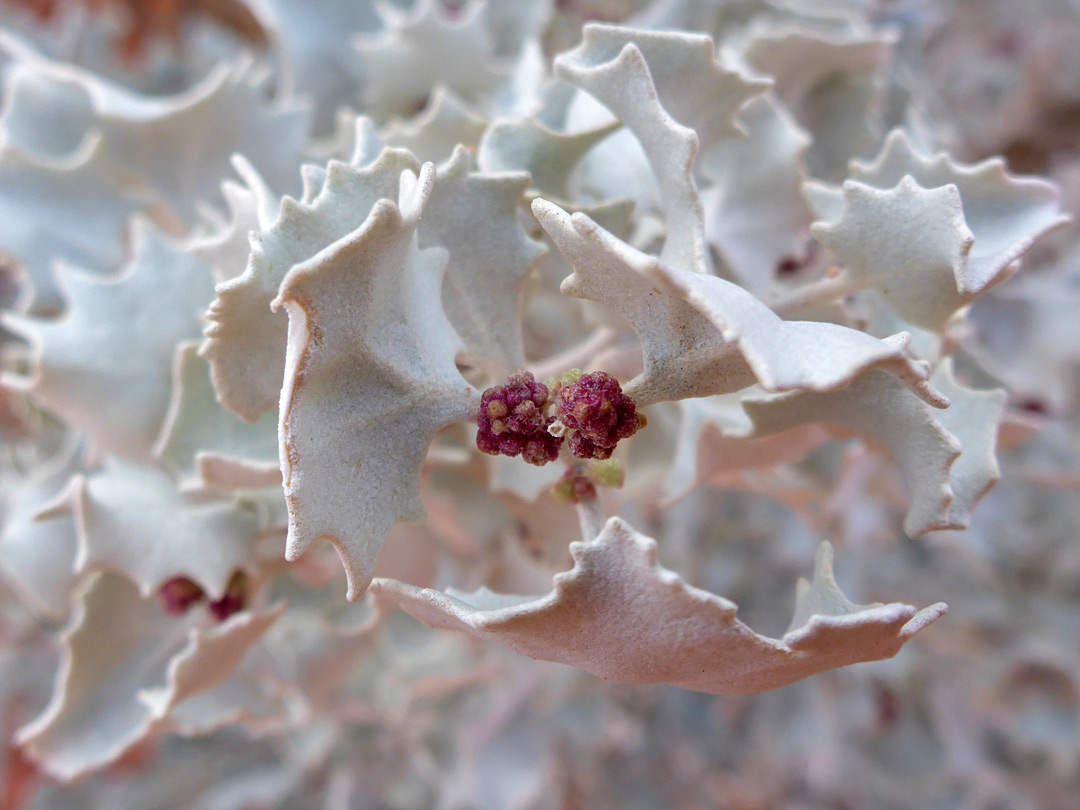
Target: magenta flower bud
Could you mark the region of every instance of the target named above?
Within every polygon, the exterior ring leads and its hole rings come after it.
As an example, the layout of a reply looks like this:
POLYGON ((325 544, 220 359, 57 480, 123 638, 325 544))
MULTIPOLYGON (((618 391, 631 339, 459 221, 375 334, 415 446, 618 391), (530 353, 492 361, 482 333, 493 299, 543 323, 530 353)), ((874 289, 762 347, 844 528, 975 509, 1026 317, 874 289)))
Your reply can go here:
POLYGON ((225 594, 219 599, 209 603, 208 607, 211 614, 219 621, 224 621, 245 608, 249 593, 249 579, 245 573, 238 571, 232 575, 227 586, 225 594))
POLYGON ((202 600, 205 594, 201 587, 190 579, 183 577, 174 577, 163 584, 159 590, 159 599, 164 612, 174 616, 179 616, 184 614, 196 603, 202 600))
POLYGON ((582 469, 583 465, 577 464, 574 468, 568 469, 561 479, 552 487, 551 492, 555 498, 565 503, 580 503, 594 499, 597 494, 596 486, 590 478, 582 469))
POLYGON ((546 386, 536 381, 532 374, 524 370, 511 376, 505 384, 492 387, 483 393, 477 415, 478 431, 476 439, 477 446, 482 452, 493 455, 520 456, 528 463, 540 466, 556 459, 563 439, 551 435, 546 429, 554 420, 544 415, 544 409, 548 403, 550 392, 546 386))
POLYGON ((637 414, 635 401, 622 392, 621 386, 615 378, 604 372, 594 372, 582 376, 577 380, 562 387, 555 400, 555 415, 570 433, 569 438, 570 448, 574 455, 581 458, 608 459, 619 441, 631 436, 646 423, 644 417, 637 414))

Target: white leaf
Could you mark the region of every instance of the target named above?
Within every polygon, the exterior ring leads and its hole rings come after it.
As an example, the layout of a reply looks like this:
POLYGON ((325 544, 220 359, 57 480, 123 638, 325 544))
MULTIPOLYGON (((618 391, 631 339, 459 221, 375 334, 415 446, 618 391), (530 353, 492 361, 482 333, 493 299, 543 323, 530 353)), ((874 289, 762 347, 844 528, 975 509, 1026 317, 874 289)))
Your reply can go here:
POLYGON ((39 717, 19 730, 16 738, 49 775, 66 782, 111 763, 140 742, 168 726, 167 712, 181 700, 212 688, 227 679, 249 648, 280 615, 281 606, 259 613, 243 613, 210 630, 196 630, 200 616, 196 610, 179 619, 162 611, 155 598, 141 598, 136 588, 123 578, 102 574, 91 579, 81 591, 75 614, 62 639, 62 660, 51 701, 39 717))
POLYGON ((178 347, 175 360, 171 402, 159 437, 154 449, 155 456, 167 467, 181 476, 182 483, 189 485, 200 481, 199 470, 205 466, 207 459, 213 459, 211 476, 218 484, 225 464, 237 473, 246 468, 255 481, 263 481, 269 473, 268 486, 280 481, 277 448, 277 413, 265 414, 253 423, 246 423, 220 405, 215 397, 208 364, 197 355, 197 343, 187 341, 178 347))
POLYGON ((78 150, 61 159, 36 157, 5 138, 0 143, 0 245, 25 271, 33 290, 22 307, 35 314, 55 314, 61 310, 64 302, 53 271, 53 263, 58 260, 85 266, 96 272, 110 269, 119 264, 124 254, 124 232, 131 214, 138 209, 138 202, 126 195, 106 153, 100 135, 87 138, 78 150))
POLYGON ((674 573, 657 565, 655 541, 639 534, 619 518, 611 518, 595 541, 571 544, 574 568, 555 577, 553 592, 541 597, 498 594, 485 589, 468 594, 420 589, 390 580, 377 580, 371 587, 378 598, 399 606, 431 628, 454 629, 534 658, 573 665, 604 679, 627 683, 666 683, 701 692, 732 695, 764 692, 839 666, 892 657, 912 635, 945 613, 944 603, 921 610, 902 604, 857 606, 846 599, 836 586, 831 571, 831 548, 824 543, 819 551, 813 584, 800 583, 792 627, 781 640, 760 636, 737 619, 735 603, 691 586, 674 573))
POLYGON ((217 287, 217 297, 207 315, 211 323, 206 328, 207 340, 200 351, 210 362, 215 391, 223 405, 246 421, 253 421, 276 405, 281 386, 287 319, 270 311, 270 304, 287 272, 294 265, 309 258, 360 226, 377 200, 396 197, 400 173, 406 169, 417 170, 420 164, 404 150, 387 149, 371 164, 360 169, 331 160, 321 192, 308 204, 285 198, 274 226, 254 237, 248 266, 242 275, 217 287))
POLYGON ((486 126, 484 120, 471 110, 451 91, 440 84, 435 89, 425 110, 408 122, 396 118, 379 133, 384 144, 407 149, 421 161, 441 162, 447 159, 460 144, 474 151, 486 126))
MULTIPOLYGON (((920 153, 902 129, 891 131, 878 156, 869 162, 853 161, 850 168, 850 179, 879 190, 895 189, 908 174, 924 190, 954 185, 959 193, 964 220, 974 239, 964 271, 956 280, 958 294, 977 295, 1001 279, 1008 267, 1026 252, 1037 238, 1067 222, 1068 218, 1061 214, 1059 193, 1053 185, 1041 179, 1015 176, 1007 172, 1002 158, 992 158, 976 164, 960 164, 943 152, 930 156, 920 153)), ((803 187, 818 220, 837 220, 844 207, 844 191, 838 186, 812 181, 803 187)))
POLYGON ((872 31, 863 24, 851 25, 813 25, 803 20, 778 22, 769 20, 753 23, 741 49, 744 57, 756 69, 775 79, 775 93, 788 105, 797 110, 807 95, 825 81, 840 76, 871 74, 888 65, 899 34, 894 31, 872 31))
POLYGON ((369 114, 381 119, 393 114, 409 114, 419 102, 425 102, 435 84, 442 84, 467 100, 491 92, 508 74, 508 67, 495 60, 483 3, 473 3, 463 10, 459 18, 452 21, 445 17, 441 5, 433 0, 420 0, 407 12, 401 12, 386 4, 379 7, 386 21, 386 29, 375 34, 360 36, 357 45, 364 76, 364 98, 369 114))
POLYGON ((75 521, 71 513, 39 515, 40 510, 53 506, 83 458, 79 448, 69 447, 32 474, 9 494, 5 507, 4 524, 0 536, 0 567, 21 598, 37 612, 54 620, 63 620, 69 614, 71 594, 77 582, 75 567, 77 544, 75 521))
POLYGON ((457 147, 448 163, 440 167, 418 231, 420 248, 439 247, 448 251, 448 261, 442 296, 449 320, 463 341, 465 350, 492 367, 492 377, 502 379, 525 365, 521 328, 522 297, 526 278, 546 252, 544 245, 528 236, 517 219, 518 207, 529 184, 528 175, 521 173, 491 174, 471 171, 471 159, 467 149, 457 147))
POLYGON ((228 209, 228 214, 207 233, 191 240, 189 251, 211 268, 216 282, 221 283, 237 277, 245 269, 250 251, 249 232, 269 229, 275 219, 278 200, 255 168, 242 155, 233 155, 232 165, 241 178, 242 185, 228 179, 221 184, 221 191, 228 209))
MULTIPOLYGON (((285 318, 268 307, 289 269, 357 229, 378 199, 396 199, 401 172, 419 170, 419 163, 408 151, 386 148, 374 163, 360 169, 331 160, 321 192, 308 203, 285 198, 275 225, 255 238, 248 267, 239 278, 218 286, 202 352, 210 362, 215 391, 224 406, 249 422, 276 406, 283 372, 287 326, 285 318)), ((469 152, 460 147, 438 172, 419 232, 421 247, 444 247, 450 254, 442 296, 449 316, 471 354, 506 374, 525 366, 520 334, 521 298, 525 278, 545 252, 541 243, 529 238, 517 220, 517 208, 529 182, 526 174, 490 174, 471 171, 469 152), (478 232, 475 223, 486 223, 478 232)))
POLYGON ((675 440, 676 451, 663 486, 664 498, 670 501, 686 495, 703 483, 714 484, 731 481, 744 471, 764 468, 803 457, 808 451, 828 441, 829 437, 821 427, 812 424, 758 439, 737 438, 748 432, 747 418, 738 398, 712 397, 682 400, 677 403, 679 417, 678 430, 675 440))
POLYGON ((368 219, 356 230, 288 272, 274 307, 284 307, 290 316, 285 381, 281 397, 279 437, 283 479, 290 515, 287 557, 294 560, 315 541, 325 538, 337 548, 349 577, 349 598, 355 600, 366 590, 380 548, 392 524, 399 519, 423 519, 418 477, 430 442, 439 428, 475 412, 477 392, 460 377, 454 361, 460 342, 439 304, 446 258, 443 250, 418 251, 414 234, 434 180, 434 167, 427 163, 418 180, 404 174, 402 208, 386 199, 376 203, 368 219))
POLYGON ((527 118, 520 120, 498 122, 487 128, 479 145, 477 159, 479 166, 488 172, 527 171, 531 177, 530 189, 559 200, 568 200, 571 195, 567 183, 571 172, 586 152, 620 126, 618 122, 612 122, 583 131, 570 133, 551 128, 541 119, 527 118))
MULTIPOLYGON (((105 82, 93 74, 74 67, 31 56, 23 48, 18 68, 11 78, 18 103, 4 111, 4 127, 25 149, 40 149, 42 139, 38 132, 51 125, 51 120, 39 120, 44 112, 75 128, 65 141, 76 143, 100 133, 103 150, 116 175, 131 189, 189 222, 194 220, 198 204, 217 195, 221 178, 228 173, 232 154, 242 152, 275 189, 291 187, 309 125, 310 113, 304 106, 271 101, 266 91, 268 72, 249 59, 215 67, 198 85, 179 95, 153 98, 105 82), (51 109, 58 87, 63 87, 67 114, 51 109)), ((51 156, 61 158, 68 152, 52 152, 51 156)))
POLYGON ((954 377, 951 358, 946 358, 931 376, 931 382, 949 397, 951 404, 949 408, 936 414, 936 419, 959 440, 963 451, 950 470, 950 485, 953 491, 953 500, 950 506, 949 521, 951 528, 967 528, 976 505, 1000 478, 1000 470, 996 454, 999 428, 1003 418, 1007 394, 1003 389, 981 390, 969 388, 958 383, 954 377))
POLYGON ((760 294, 767 289, 781 260, 801 256, 805 250, 806 231, 812 217, 801 191, 801 184, 805 179, 802 158, 810 141, 809 137, 770 95, 750 100, 739 115, 749 134, 744 138, 727 140, 702 155, 703 171, 715 180, 715 184, 702 192, 706 239, 715 246, 738 279, 751 291, 760 294))
POLYGON ((660 260, 683 269, 704 272, 709 266, 703 235, 703 212, 693 175, 693 169, 698 147, 698 138, 693 130, 679 123, 664 108, 642 49, 631 41, 611 53, 610 33, 621 30, 590 24, 584 28, 584 40, 576 49, 559 55, 554 63, 557 76, 580 87, 601 102, 632 132, 643 148, 659 186, 660 203, 667 231, 660 260))
POLYGON ((868 369, 881 366, 896 374, 930 402, 941 405, 940 397, 926 384, 927 369, 907 357, 904 332, 883 341, 842 326, 827 323, 783 321, 744 288, 710 275, 675 270, 619 241, 582 214, 569 215, 544 200, 536 200, 532 210, 575 269, 562 285, 563 293, 611 306, 629 321, 643 344, 645 371, 625 388, 643 406, 660 401, 734 392, 758 382, 768 391, 827 390, 843 386, 868 369))
POLYGON ((951 184, 928 190, 920 187, 909 174, 894 188, 883 190, 850 180, 843 184, 843 209, 836 221, 815 223, 812 232, 819 241, 839 256, 854 285, 860 288, 874 287, 902 318, 926 329, 941 333, 955 312, 968 304, 984 290, 972 280, 969 254, 975 240, 965 221, 960 194, 956 186, 951 184))
POLYGON ((950 519, 950 507, 954 494, 950 481, 951 469, 962 449, 958 440, 941 425, 934 410, 911 393, 895 377, 873 370, 839 390, 825 393, 793 393, 755 401, 747 400, 744 405, 754 424, 753 436, 762 437, 810 423, 831 425, 886 447, 901 466, 909 489, 911 502, 904 524, 904 531, 913 538, 934 530, 954 528, 950 519))
POLYGON ((169 244, 146 222, 135 219, 133 231, 133 259, 117 278, 102 278, 65 266, 58 277, 70 308, 58 319, 35 319, 9 315, 4 321, 30 340, 34 358, 30 377, 8 380, 28 391, 35 401, 86 432, 98 446, 128 459, 147 460, 168 408, 173 354, 178 342, 199 337, 200 316, 213 294, 213 280, 208 268, 179 247, 169 244))
POLYGON ((254 543, 260 527, 255 512, 234 502, 218 501, 200 502, 179 492, 166 476, 145 467, 119 466, 85 476, 76 476, 70 489, 69 503, 76 515, 79 545, 75 568, 80 572, 103 569, 125 575, 137 583, 143 595, 151 594, 172 577, 184 576, 200 585, 214 600, 223 597, 231 575, 239 569, 255 567, 254 543))
POLYGON ((308 99, 313 103, 314 134, 323 135, 332 129, 335 116, 342 105, 355 104, 357 100, 361 68, 349 42, 358 34, 376 31, 381 25, 374 0, 261 0, 253 6, 268 33, 271 44, 281 53, 283 81, 287 84, 282 94, 308 99))

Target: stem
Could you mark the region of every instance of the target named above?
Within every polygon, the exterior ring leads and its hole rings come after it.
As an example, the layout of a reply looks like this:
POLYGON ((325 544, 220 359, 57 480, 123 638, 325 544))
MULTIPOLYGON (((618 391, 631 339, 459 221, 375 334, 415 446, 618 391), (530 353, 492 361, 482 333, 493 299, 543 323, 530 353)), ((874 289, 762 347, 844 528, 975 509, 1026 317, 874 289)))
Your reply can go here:
POLYGON ((860 291, 863 286, 842 270, 839 274, 826 276, 808 284, 773 302, 771 307, 775 313, 786 319, 804 309, 834 301, 838 298, 860 291))
POLYGON ((580 343, 559 354, 533 365, 530 369, 536 379, 541 380, 551 376, 557 376, 572 368, 583 366, 599 353, 615 343, 620 336, 619 332, 609 327, 601 327, 596 330, 580 343))
POLYGON ((606 522, 606 517, 600 506, 598 498, 594 498, 576 505, 582 539, 586 543, 592 542, 600 533, 606 522))

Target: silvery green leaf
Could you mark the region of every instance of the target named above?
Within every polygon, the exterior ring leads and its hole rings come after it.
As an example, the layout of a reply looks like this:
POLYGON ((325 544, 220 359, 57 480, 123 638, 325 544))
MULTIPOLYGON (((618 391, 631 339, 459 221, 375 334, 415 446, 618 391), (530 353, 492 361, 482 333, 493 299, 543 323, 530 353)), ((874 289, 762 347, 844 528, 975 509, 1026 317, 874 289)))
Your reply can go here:
POLYGON ((340 555, 348 576, 348 597, 355 601, 365 591, 387 533, 396 520, 423 520, 418 479, 428 447, 438 430, 475 412, 478 394, 460 375, 454 362, 461 343, 441 306, 441 292, 447 257, 444 250, 418 250, 416 230, 435 181, 435 167, 426 163, 418 179, 407 171, 402 177, 401 204, 380 199, 360 227, 289 270, 273 306, 287 310, 289 322, 279 428, 283 482, 290 513, 286 558, 295 559, 319 539, 330 541, 340 555))
POLYGON ((357 45, 364 81, 363 97, 367 112, 377 119, 412 113, 417 105, 425 103, 434 86, 441 83, 467 101, 491 93, 508 74, 508 66, 496 58, 483 3, 470 3, 456 20, 449 20, 436 0, 418 0, 412 8, 403 11, 388 4, 378 6, 385 27, 380 32, 359 36, 357 45))
POLYGON ((146 221, 134 220, 132 258, 116 277, 100 277, 64 265, 57 274, 68 308, 62 317, 50 319, 8 315, 6 323, 29 340, 33 351, 30 375, 9 378, 8 383, 25 389, 34 401, 83 430, 98 447, 132 460, 147 460, 168 408, 174 351, 180 341, 198 338, 206 302, 212 299, 213 281, 210 269, 188 253, 182 246, 171 243, 146 221))
POLYGON ((661 401, 735 392, 758 382, 768 391, 812 390, 821 391, 840 388, 869 369, 882 366, 898 376, 929 402, 942 406, 941 397, 926 383, 927 369, 906 355, 907 336, 900 332, 884 341, 839 325, 816 322, 783 321, 753 295, 734 284, 707 274, 676 270, 614 238, 583 214, 569 215, 545 200, 536 200, 532 209, 575 270, 562 284, 563 293, 609 305, 629 321, 641 341, 645 359, 644 373, 627 384, 627 391, 641 406, 661 401))
POLYGON ((75 613, 62 638, 62 662, 50 702, 39 716, 18 731, 17 740, 49 775, 66 782, 113 762, 137 744, 168 727, 170 710, 188 698, 212 689, 227 679, 251 646, 279 616, 283 605, 260 612, 243 612, 215 628, 199 629, 203 620, 196 610, 179 619, 162 611, 155 597, 145 598, 125 578, 104 574, 91 578, 79 592, 75 613))

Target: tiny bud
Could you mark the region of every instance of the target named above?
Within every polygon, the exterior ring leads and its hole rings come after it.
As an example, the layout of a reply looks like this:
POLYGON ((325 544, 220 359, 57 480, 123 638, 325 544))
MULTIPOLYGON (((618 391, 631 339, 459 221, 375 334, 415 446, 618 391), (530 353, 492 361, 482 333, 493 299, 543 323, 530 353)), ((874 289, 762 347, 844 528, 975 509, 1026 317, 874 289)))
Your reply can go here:
POLYGON ((598 485, 613 488, 621 488, 625 481, 625 471, 621 462, 616 458, 603 461, 593 462, 589 468, 589 475, 598 485))
POLYGON ((583 473, 580 465, 575 465, 572 469, 568 469, 557 483, 551 489, 552 496, 565 503, 571 503, 575 504, 594 499, 597 493, 596 488, 587 475, 583 473))
POLYGON ((191 606, 204 598, 205 594, 201 587, 190 579, 183 577, 174 577, 163 584, 159 590, 159 599, 164 611, 171 615, 177 616, 185 614, 191 606))
POLYGON ((508 411, 505 402, 498 400, 492 400, 488 405, 486 410, 488 417, 494 420, 497 419, 501 419, 507 415, 508 411))
POLYGON ((250 582, 248 576, 240 570, 233 574, 228 583, 225 594, 219 599, 209 603, 209 609, 214 618, 220 621, 224 621, 245 608, 249 593, 250 582))

